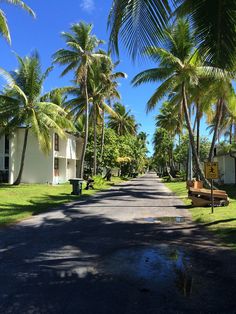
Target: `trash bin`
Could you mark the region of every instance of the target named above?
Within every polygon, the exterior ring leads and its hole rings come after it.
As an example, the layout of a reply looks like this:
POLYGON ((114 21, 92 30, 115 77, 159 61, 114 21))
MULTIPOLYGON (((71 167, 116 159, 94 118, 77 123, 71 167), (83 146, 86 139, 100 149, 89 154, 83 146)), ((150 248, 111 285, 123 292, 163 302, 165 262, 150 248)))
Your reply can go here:
POLYGON ((83 179, 81 178, 72 178, 74 179, 70 179, 69 181, 72 186, 72 190, 71 195, 81 195, 82 193, 82 187, 83 179))

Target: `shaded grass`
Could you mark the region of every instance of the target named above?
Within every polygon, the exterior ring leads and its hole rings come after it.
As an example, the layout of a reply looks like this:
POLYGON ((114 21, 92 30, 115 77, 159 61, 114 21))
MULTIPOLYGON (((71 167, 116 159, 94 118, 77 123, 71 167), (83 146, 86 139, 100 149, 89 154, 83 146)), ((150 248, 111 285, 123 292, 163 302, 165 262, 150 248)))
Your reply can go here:
MULTIPOLYGON (((236 249, 236 186, 230 185, 225 185, 220 187, 220 189, 225 190, 228 194, 230 198, 230 202, 229 206, 225 207, 215 207, 213 215, 211 212, 211 207, 194 207, 190 208, 193 220, 198 223, 206 224, 207 228, 215 234, 220 238, 223 244, 227 245, 236 249)), ((178 196, 180 196, 183 201, 186 205, 191 205, 191 201, 187 197, 186 182, 172 182, 164 184, 178 196)))
MULTIPOLYGON (((113 185, 125 181, 122 179, 117 177, 113 177, 111 182, 106 181, 99 177, 95 178, 94 190, 83 190, 83 195, 79 196, 71 195, 72 188, 70 184, 64 184, 55 186, 43 184, 23 184, 19 186, 3 185, 0 186, 0 225, 4 225, 25 219, 33 215, 52 210, 62 204, 92 195, 99 191, 107 189, 113 185)), ((83 188, 86 187, 84 183, 83 188)))

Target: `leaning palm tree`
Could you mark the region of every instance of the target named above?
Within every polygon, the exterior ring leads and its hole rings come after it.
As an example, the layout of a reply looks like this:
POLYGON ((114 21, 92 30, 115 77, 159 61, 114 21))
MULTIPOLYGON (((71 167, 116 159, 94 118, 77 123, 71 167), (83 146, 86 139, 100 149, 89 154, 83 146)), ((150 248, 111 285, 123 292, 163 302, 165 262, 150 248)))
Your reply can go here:
POLYGON ((84 169, 84 163, 88 139, 89 115, 89 107, 88 84, 88 73, 92 63, 97 59, 105 56, 95 52, 95 50, 102 41, 98 40, 96 36, 92 35, 92 31, 93 27, 91 24, 87 24, 83 22, 77 24, 73 24, 70 28, 71 32, 63 32, 62 36, 65 40, 66 44, 68 48, 58 50, 53 56, 53 62, 66 67, 65 68, 60 76, 66 75, 69 72, 73 71, 76 83, 80 86, 80 90, 82 97, 85 101, 85 108, 84 113, 86 118, 84 142, 81 161, 80 166, 80 176, 83 177, 84 169))
POLYGON ((108 22, 110 29, 110 45, 118 52, 118 42, 121 37, 123 43, 133 57, 143 52, 146 47, 156 45, 163 39, 163 29, 171 22, 173 17, 188 17, 196 31, 196 36, 198 47, 202 55, 206 55, 207 61, 215 66, 219 66, 232 68, 235 64, 236 46, 236 0, 214 0, 216 1, 208 0, 164 0, 132 0, 128 1, 124 0, 113 0, 108 22))
POLYGON ((19 185, 20 183, 24 167, 25 155, 27 147, 29 131, 31 130, 34 133, 38 140, 41 148, 45 153, 49 152, 51 145, 51 129, 55 130, 61 137, 65 137, 65 130, 72 130, 72 123, 67 118, 67 114, 63 108, 52 102, 46 101, 41 94, 43 88, 43 84, 51 69, 50 67, 46 72, 42 72, 39 58, 36 52, 32 56, 23 58, 17 57, 19 64, 18 69, 10 73, 6 72, 3 73, 8 81, 8 83, 4 91, 0 96, 0 113, 2 120, 7 121, 1 132, 12 134, 19 126, 25 126, 24 137, 19 173, 13 185, 19 185))
POLYGON ((173 28, 166 32, 166 48, 150 47, 146 49, 145 54, 151 58, 155 62, 159 62, 159 66, 156 68, 144 71, 137 75, 133 80, 134 86, 137 86, 143 83, 162 81, 161 85, 156 90, 147 103, 147 110, 149 111, 155 108, 158 101, 175 90, 180 92, 186 124, 189 134, 189 138, 192 148, 197 170, 197 172, 205 182, 207 184, 203 170, 201 166, 199 158, 197 154, 193 130, 191 125, 191 121, 188 108, 188 90, 193 84, 197 85, 200 77, 212 77, 214 73, 216 75, 213 77, 224 78, 224 73, 218 69, 216 69, 209 67, 203 67, 201 64, 199 55, 195 49, 194 51, 194 37, 190 30, 189 23, 184 20, 178 20, 176 25, 173 28))
MULTIPOLYGON (((7 39, 8 42, 11 43, 11 38, 9 29, 7 20, 5 15, 3 11, 1 9, 0 12, 0 34, 7 39)), ((28 12, 31 16, 35 17, 36 16, 33 10, 21 0, 6 0, 2 2, 5 2, 9 4, 14 5, 15 5, 23 9, 28 12)))
POLYGON ((135 118, 134 116, 130 114, 130 110, 126 112, 126 107, 119 103, 115 103, 114 106, 114 110, 116 114, 115 116, 109 116, 108 121, 108 127, 112 129, 120 136, 130 134, 134 135, 137 133, 137 129, 138 125, 136 123, 135 118))

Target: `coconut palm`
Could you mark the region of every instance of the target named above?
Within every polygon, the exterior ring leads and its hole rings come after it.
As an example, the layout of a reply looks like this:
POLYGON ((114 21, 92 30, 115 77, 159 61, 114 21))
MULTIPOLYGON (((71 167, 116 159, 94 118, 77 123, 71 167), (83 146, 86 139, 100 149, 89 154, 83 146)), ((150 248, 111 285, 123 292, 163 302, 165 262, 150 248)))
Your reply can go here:
MULTIPOLYGON (((103 126, 103 113, 106 112, 112 115, 115 115, 115 113, 109 105, 105 103, 104 97, 106 96, 103 85, 101 87, 101 79, 100 72, 94 68, 96 68, 96 64, 92 65, 93 71, 90 71, 88 75, 87 87, 88 89, 88 97, 90 105, 89 110, 89 126, 93 126, 94 140, 94 168, 93 175, 96 175, 97 163, 96 153, 97 151, 97 130, 103 126), (99 74, 97 77, 96 73, 99 74)), ((81 87, 76 86, 73 88, 71 87, 68 93, 69 99, 65 101, 64 106, 69 115, 77 126, 80 125, 79 129, 82 129, 82 121, 86 123, 84 116, 84 112, 86 109, 86 102, 81 92, 81 87)), ((86 132, 82 132, 83 134, 86 132)))
POLYGON ((117 102, 114 105, 114 110, 116 114, 115 116, 110 116, 108 119, 108 127, 114 130, 120 136, 124 135, 129 134, 135 135, 137 132, 137 128, 138 126, 135 121, 135 117, 134 116, 130 114, 130 110, 126 111, 126 107, 121 104, 117 102))
POLYGON ((160 111, 160 112, 156 117, 156 126, 168 130, 171 134, 176 135, 176 134, 180 135, 182 131, 182 117, 179 113, 179 109, 178 106, 173 106, 173 103, 167 101, 162 104, 160 111))
POLYGON ((144 83, 162 81, 161 85, 156 90, 147 103, 147 110, 149 111, 155 108, 158 101, 162 99, 165 95, 169 95, 174 90, 178 90, 181 96, 183 109, 187 128, 189 133, 189 138, 192 148, 197 170, 197 172, 204 181, 205 178, 196 149, 193 130, 191 125, 191 121, 188 108, 188 89, 194 85, 198 84, 201 77, 213 77, 224 78, 224 74, 220 70, 209 67, 203 67, 200 62, 201 61, 199 55, 196 50, 193 50, 194 46, 194 37, 190 30, 189 23, 184 20, 178 20, 175 26, 166 33, 167 38, 166 43, 166 48, 150 47, 146 49, 145 53, 155 62, 159 62, 159 66, 156 68, 144 71, 137 75, 133 80, 134 87, 144 83))
POLYGON ((51 69, 50 67, 46 72, 42 72, 39 58, 36 52, 32 56, 23 58, 17 57, 19 65, 18 69, 10 73, 4 72, 5 77, 9 81, 3 93, 0 96, 0 116, 7 122, 2 131, 9 134, 14 131, 20 126, 24 126, 24 139, 19 173, 14 183, 16 185, 20 184, 23 171, 28 139, 28 135, 30 130, 34 133, 38 140, 41 148, 45 153, 49 152, 51 145, 51 130, 55 130, 61 138, 65 136, 65 130, 71 130, 72 128, 71 122, 67 118, 67 114, 62 107, 53 102, 47 101, 41 95, 43 84, 51 69))
POLYGON ((94 64, 94 70, 90 72, 92 72, 92 78, 91 82, 93 103, 94 119, 94 144, 95 142, 94 151, 94 170, 95 172, 96 156, 96 143, 95 139, 96 135, 96 127, 98 121, 101 128, 101 148, 100 161, 102 160, 104 148, 105 126, 105 113, 107 113, 111 116, 117 116, 113 109, 112 111, 111 104, 112 99, 120 99, 120 95, 118 91, 118 84, 117 80, 120 78, 127 78, 126 74, 123 72, 114 72, 115 67, 119 64, 119 62, 113 63, 111 58, 110 53, 106 54, 103 50, 98 52, 108 55, 106 59, 102 59, 94 64))
POLYGON ((108 22, 110 29, 110 44, 117 52, 119 38, 121 38, 129 53, 134 57, 148 46, 156 45, 163 37, 163 30, 169 22, 172 22, 172 17, 188 17, 196 31, 196 38, 201 55, 207 55, 207 61, 213 64, 214 66, 231 67, 235 65, 236 44, 236 0, 214 0, 216 1, 208 0, 164 0, 132 0, 128 1, 124 0, 113 0, 108 22))
POLYGON ((63 32, 62 36, 66 43, 68 49, 61 49, 56 52, 53 56, 54 62, 65 67, 61 75, 63 76, 72 71, 74 72, 74 77, 76 82, 80 87, 80 91, 82 98, 85 102, 85 108, 84 113, 86 118, 84 142, 81 161, 80 168, 80 176, 83 177, 84 169, 84 163, 86 150, 88 139, 89 115, 89 107, 88 84, 88 73, 92 63, 98 58, 105 57, 100 54, 95 52, 95 50, 102 41, 98 40, 96 36, 92 35, 92 31, 93 27, 91 24, 87 24, 83 22, 79 22, 81 23, 71 25, 70 32, 63 32))
MULTIPOLYGON (((91 100, 91 113, 90 113, 92 120, 93 124, 94 140, 94 157, 93 174, 96 175, 97 171, 97 130, 98 128, 102 130, 102 138, 104 135, 104 128, 105 112, 113 116, 116 114, 111 107, 105 102, 105 99, 111 96, 111 85, 110 81, 109 72, 107 72, 107 68, 108 64, 112 64, 112 60, 108 57, 105 59, 101 59, 94 63, 93 64, 89 73, 88 80, 88 90, 89 96, 91 100)), ((117 89, 116 91, 117 96, 120 97, 117 89)), ((100 51, 101 54, 105 54, 104 52, 100 51)))
MULTIPOLYGON (((4 12, 0 9, 0 34, 7 39, 8 42, 11 43, 11 38, 9 29, 6 17, 4 12)), ((5 3, 17 6, 23 9, 27 12, 32 16, 34 17, 36 16, 33 10, 21 0, 5 0, 1 2, 5 2, 5 3)))

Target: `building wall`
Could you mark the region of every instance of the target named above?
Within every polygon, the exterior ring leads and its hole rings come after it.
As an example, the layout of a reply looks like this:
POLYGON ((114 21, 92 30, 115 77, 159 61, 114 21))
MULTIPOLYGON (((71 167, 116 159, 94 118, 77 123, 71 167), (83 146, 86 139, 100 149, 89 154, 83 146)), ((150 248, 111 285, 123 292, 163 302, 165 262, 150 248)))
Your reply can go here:
POLYGON ((221 155, 223 156, 218 156, 214 159, 219 162, 219 170, 221 178, 220 179, 226 184, 235 184, 235 162, 234 158, 233 158, 228 155, 221 155))
MULTIPOLYGON (((28 141, 25 158, 24 168, 22 176, 22 183, 53 183, 53 153, 52 149, 48 154, 43 153, 40 148, 38 141, 35 135, 30 131, 28 137, 28 141)), ((12 138, 11 152, 12 166, 10 177, 10 183, 13 183, 17 176, 19 172, 20 167, 24 136, 25 130, 20 127, 12 138)))

